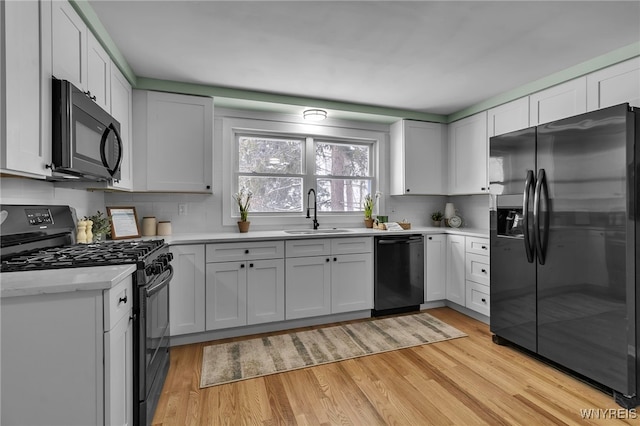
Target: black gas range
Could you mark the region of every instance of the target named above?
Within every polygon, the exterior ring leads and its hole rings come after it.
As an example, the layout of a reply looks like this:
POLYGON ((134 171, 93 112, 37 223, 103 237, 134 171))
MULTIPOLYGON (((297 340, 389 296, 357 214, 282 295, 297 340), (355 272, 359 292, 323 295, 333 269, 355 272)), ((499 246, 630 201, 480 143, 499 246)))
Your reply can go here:
POLYGON ((0 205, 0 271, 16 273, 41 270, 135 264, 133 302, 133 400, 134 425, 150 425, 169 367, 169 285, 173 275, 171 263, 173 257, 163 239, 103 241, 87 244, 75 244, 75 223, 70 206, 52 205, 0 205))

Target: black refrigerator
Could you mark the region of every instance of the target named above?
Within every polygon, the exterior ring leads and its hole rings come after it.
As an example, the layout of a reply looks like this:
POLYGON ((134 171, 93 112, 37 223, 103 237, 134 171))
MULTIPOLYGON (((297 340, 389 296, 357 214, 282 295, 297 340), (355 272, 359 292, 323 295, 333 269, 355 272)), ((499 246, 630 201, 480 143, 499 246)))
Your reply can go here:
POLYGON ((639 326, 637 306, 640 300, 638 263, 640 234, 638 207, 639 189, 637 179, 639 172, 640 144, 636 135, 640 134, 638 110, 623 104, 495 137, 490 138, 490 189, 492 204, 490 215, 491 265, 491 287, 490 328, 496 343, 514 343, 611 391, 620 405, 629 408, 638 405, 639 368, 638 361, 639 326))

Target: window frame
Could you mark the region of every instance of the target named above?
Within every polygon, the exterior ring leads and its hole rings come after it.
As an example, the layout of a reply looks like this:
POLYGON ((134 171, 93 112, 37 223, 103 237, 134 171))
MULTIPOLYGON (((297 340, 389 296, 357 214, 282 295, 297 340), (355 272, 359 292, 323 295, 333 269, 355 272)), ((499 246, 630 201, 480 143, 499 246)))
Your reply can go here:
MULTIPOLYGON (((232 197, 237 189, 238 164, 237 139, 238 135, 249 135, 291 138, 311 138, 329 142, 341 142, 370 145, 369 160, 370 176, 372 192, 381 190, 385 170, 380 163, 380 152, 388 143, 388 131, 385 126, 366 123, 343 123, 339 126, 310 124, 304 122, 286 121, 276 118, 262 118, 271 114, 255 114, 259 118, 241 117, 231 114, 228 116, 218 117, 216 121, 221 129, 216 136, 220 138, 220 143, 223 157, 221 194, 222 214, 222 226, 231 226, 236 224, 239 214, 232 197)), ((311 159, 314 169, 314 175, 306 172, 303 181, 303 212, 290 212, 266 213, 250 212, 249 219, 253 225, 282 228, 283 226, 294 227, 304 227, 310 222, 306 217, 306 201, 308 188, 315 188, 315 157, 311 159)), ((363 215, 362 211, 350 212, 328 212, 318 211, 318 217, 322 217, 321 224, 325 226, 361 226, 363 215)), ((307 148, 305 164, 308 170, 310 152, 307 148)), ((385 206, 382 198, 378 203, 381 209, 385 206)))

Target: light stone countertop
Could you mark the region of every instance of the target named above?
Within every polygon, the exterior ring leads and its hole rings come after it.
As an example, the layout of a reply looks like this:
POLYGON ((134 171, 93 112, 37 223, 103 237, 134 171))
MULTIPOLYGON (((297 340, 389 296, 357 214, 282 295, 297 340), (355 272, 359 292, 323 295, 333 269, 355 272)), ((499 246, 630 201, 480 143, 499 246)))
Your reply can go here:
MULTIPOLYGON (((0 298, 67 292, 109 289, 134 272, 136 267, 130 264, 126 265, 29 271, 21 272, 7 272, 0 274, 0 298)), ((168 245, 198 244, 232 242, 246 242, 264 240, 304 239, 315 238, 334 238, 412 234, 418 233, 423 235, 444 234, 454 234, 474 237, 489 238, 489 231, 484 229, 462 228, 455 229, 451 228, 417 227, 404 231, 391 231, 362 228, 344 228, 350 232, 331 234, 327 233, 307 234, 290 234, 281 230, 240 232, 183 233, 170 236, 162 236, 146 237, 142 239, 156 239, 163 238, 168 245)))
MULTIPOLYGON (((376 229, 358 228, 339 228, 349 230, 349 232, 337 233, 293 234, 289 234, 282 230, 258 231, 250 231, 246 233, 232 232, 192 233, 183 233, 156 238, 164 238, 166 243, 173 245, 198 244, 232 242, 246 242, 264 240, 275 240, 321 238, 336 238, 370 236, 398 235, 409 234, 421 234, 425 235, 434 234, 452 234, 484 238, 489 238, 489 231, 485 229, 469 228, 417 227, 408 230, 400 231, 389 231, 376 229)), ((328 227, 324 229, 333 229, 328 227)))
POLYGON ((132 264, 122 265, 75 268, 68 268, 49 270, 39 270, 19 272, 5 272, 0 275, 0 298, 81 291, 109 289, 116 285, 136 270, 136 266, 132 264))

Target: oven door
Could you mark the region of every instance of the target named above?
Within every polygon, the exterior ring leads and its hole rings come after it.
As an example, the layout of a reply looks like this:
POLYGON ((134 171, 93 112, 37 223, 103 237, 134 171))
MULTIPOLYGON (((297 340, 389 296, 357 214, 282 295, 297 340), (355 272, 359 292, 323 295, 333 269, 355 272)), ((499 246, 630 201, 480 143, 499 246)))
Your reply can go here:
POLYGON ((173 267, 169 264, 163 272, 152 279, 146 286, 140 287, 140 300, 141 304, 140 315, 140 361, 141 365, 139 393, 138 398, 146 408, 141 408, 141 415, 147 415, 147 420, 151 420, 159 397, 161 393, 169 363, 169 284, 173 276, 173 267))

